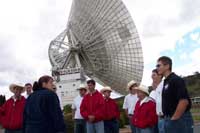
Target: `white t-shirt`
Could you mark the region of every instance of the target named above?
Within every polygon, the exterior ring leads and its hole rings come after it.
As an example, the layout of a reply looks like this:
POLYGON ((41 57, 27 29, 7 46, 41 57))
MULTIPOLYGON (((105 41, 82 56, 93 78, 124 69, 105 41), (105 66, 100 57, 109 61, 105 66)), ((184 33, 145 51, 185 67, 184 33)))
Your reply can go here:
POLYGON ((75 110, 75 114, 74 119, 84 119, 80 113, 80 106, 82 102, 83 98, 84 97, 82 97, 79 95, 76 97, 75 98, 73 101, 71 108, 75 110))
POLYGON ((155 101, 156 98, 156 94, 157 96, 156 92, 157 94, 156 90, 152 90, 149 96, 150 97, 154 99, 155 101))
POLYGON ((156 104, 156 109, 157 115, 163 115, 162 108, 162 95, 163 85, 163 81, 160 82, 160 83, 155 90, 154 90, 150 93, 150 97, 151 97, 155 100, 156 104))
POLYGON ((26 93, 24 96, 26 99, 30 96, 26 93))
POLYGON ((123 109, 128 109, 128 114, 131 114, 131 116, 134 112, 135 107, 137 100, 138 102, 137 94, 132 95, 134 94, 128 94, 125 98, 124 100, 123 109))

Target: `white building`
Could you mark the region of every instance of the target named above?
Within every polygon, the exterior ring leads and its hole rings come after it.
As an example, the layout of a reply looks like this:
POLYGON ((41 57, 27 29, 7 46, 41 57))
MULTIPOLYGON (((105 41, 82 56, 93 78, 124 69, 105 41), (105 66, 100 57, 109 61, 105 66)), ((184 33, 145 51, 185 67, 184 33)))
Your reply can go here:
POLYGON ((80 85, 81 84, 85 81, 85 79, 82 75, 81 73, 81 69, 79 68, 72 68, 68 69, 64 69, 57 71, 60 74, 58 75, 54 75, 55 81, 56 79, 57 94, 60 100, 61 105, 62 107, 68 104, 72 104, 73 100, 79 93, 77 90, 77 89, 80 85))

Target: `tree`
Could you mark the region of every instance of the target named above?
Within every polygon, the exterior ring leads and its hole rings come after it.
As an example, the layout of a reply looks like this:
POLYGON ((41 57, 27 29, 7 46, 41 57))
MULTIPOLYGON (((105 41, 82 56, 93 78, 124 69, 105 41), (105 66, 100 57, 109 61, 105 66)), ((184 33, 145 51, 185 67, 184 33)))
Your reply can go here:
POLYGON ((6 100, 5 96, 1 95, 0 96, 0 106, 2 106, 6 101, 6 100))

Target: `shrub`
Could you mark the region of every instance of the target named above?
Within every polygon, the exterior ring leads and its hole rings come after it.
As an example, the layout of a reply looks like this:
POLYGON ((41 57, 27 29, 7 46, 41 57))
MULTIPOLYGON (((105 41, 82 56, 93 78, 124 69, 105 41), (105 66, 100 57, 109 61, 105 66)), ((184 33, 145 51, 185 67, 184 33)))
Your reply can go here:
POLYGON ((68 113, 64 114, 64 119, 66 126, 66 133, 73 133, 74 131, 74 120, 72 118, 72 113, 68 113))

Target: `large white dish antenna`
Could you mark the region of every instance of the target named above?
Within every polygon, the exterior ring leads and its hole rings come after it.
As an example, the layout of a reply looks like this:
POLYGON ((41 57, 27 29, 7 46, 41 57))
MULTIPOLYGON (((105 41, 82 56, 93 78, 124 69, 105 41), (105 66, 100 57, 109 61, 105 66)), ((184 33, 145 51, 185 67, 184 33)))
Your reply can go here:
POLYGON ((130 80, 134 80, 140 83, 142 78, 143 72, 143 58, 142 49, 138 33, 135 25, 127 9, 121 0, 73 0, 68 22, 66 29, 51 42, 49 49, 49 53, 50 61, 54 69, 65 69, 69 68, 82 67, 86 75, 92 78, 95 78, 99 83, 110 86, 114 89, 119 92, 124 93, 127 84, 130 80))

